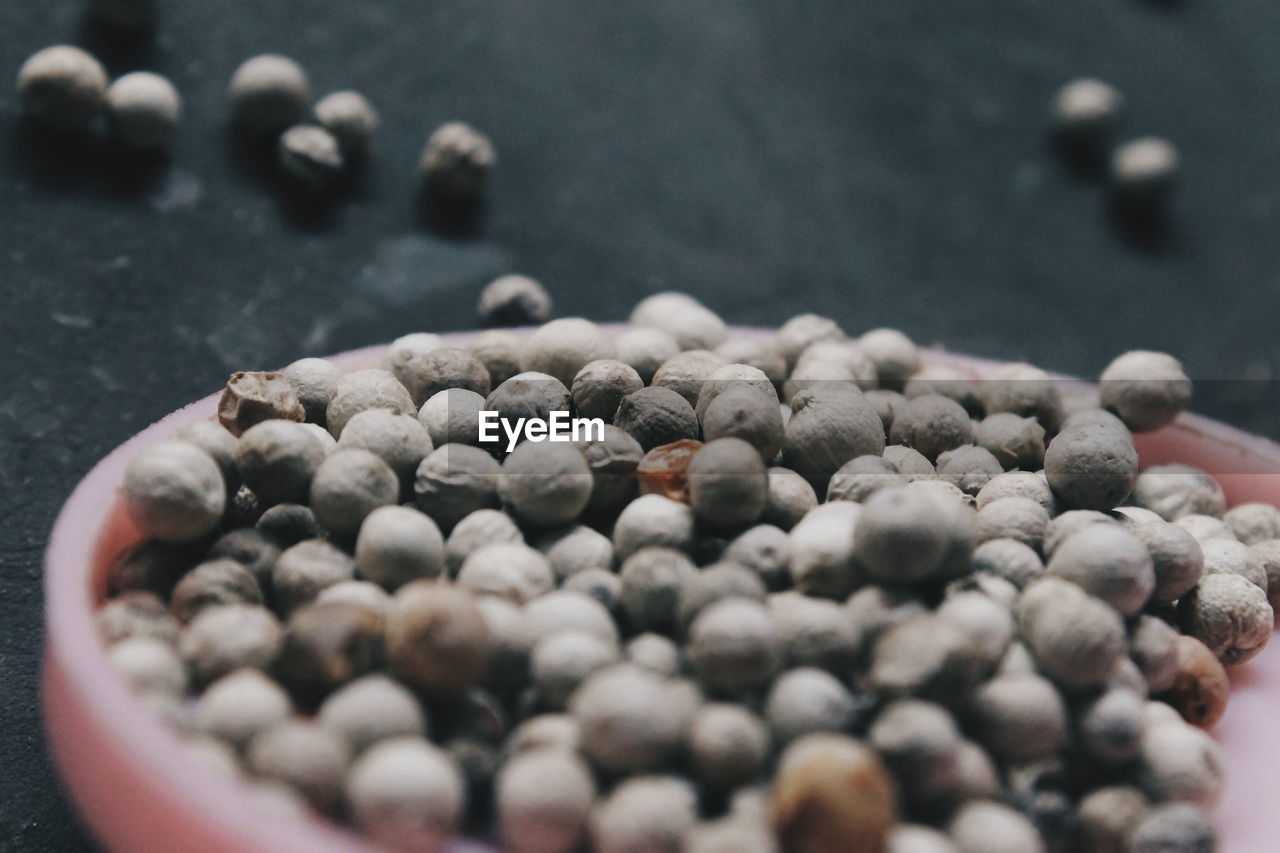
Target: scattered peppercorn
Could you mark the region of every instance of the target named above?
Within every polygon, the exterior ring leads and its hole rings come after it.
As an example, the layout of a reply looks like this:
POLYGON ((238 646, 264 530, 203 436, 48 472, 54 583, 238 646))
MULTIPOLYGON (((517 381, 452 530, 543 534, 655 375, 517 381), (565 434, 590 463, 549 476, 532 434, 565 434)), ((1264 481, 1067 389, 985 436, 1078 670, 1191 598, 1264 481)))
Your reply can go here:
POLYGON ((24 112, 33 119, 64 130, 81 132, 89 130, 105 108, 108 85, 106 72, 96 58, 79 48, 68 45, 56 45, 40 50, 25 61, 18 73, 17 88, 24 112))
POLYGON ((291 125, 305 114, 311 96, 307 75, 297 63, 287 57, 271 54, 264 54, 248 59, 236 69, 229 83, 228 92, 232 122, 249 133, 265 135, 278 132, 291 125))
POLYGON ((119 78, 107 89, 106 98, 112 129, 117 139, 127 146, 142 149, 164 149, 169 146, 181 117, 182 103, 177 91, 168 79, 158 74, 140 71, 127 74, 119 78))

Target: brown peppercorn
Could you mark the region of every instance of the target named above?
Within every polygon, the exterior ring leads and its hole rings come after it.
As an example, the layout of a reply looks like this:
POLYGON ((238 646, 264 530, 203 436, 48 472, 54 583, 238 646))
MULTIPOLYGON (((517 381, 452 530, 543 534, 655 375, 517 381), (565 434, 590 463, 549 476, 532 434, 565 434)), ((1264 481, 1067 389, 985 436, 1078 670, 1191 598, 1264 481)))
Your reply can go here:
POLYGON ((640 494, 658 494, 669 499, 685 503, 689 502, 687 469, 696 452, 704 446, 703 442, 693 439, 682 439, 672 443, 658 446, 648 451, 640 460, 636 470, 640 494))
POLYGON ((797 740, 784 753, 771 792, 771 823, 784 849, 792 853, 827 853, 838 850, 855 850, 861 853, 882 853, 897 816, 896 797, 892 780, 875 752, 859 741, 839 734, 814 734, 797 740))
POLYGON ((472 595, 459 589, 429 581, 416 581, 402 587, 395 596, 387 623, 386 644, 390 670, 403 682, 426 693, 444 698, 460 698, 483 676, 494 650, 495 641, 472 595))
POLYGON ((379 611, 359 605, 340 602, 310 604, 294 612, 286 627, 283 646, 273 668, 276 676, 301 705, 313 707, 335 689, 382 666, 385 654, 384 640, 385 620, 379 611))
POLYGON ((1225 669, 1210 649, 1198 639, 1188 635, 1182 635, 1177 638, 1177 673, 1172 687, 1160 696, 1161 700, 1175 708, 1187 722, 1204 729, 1212 728, 1225 713, 1230 687, 1225 669))
POLYGON ((234 435, 239 436, 250 427, 265 420, 278 419, 301 422, 306 419, 306 412, 299 400, 293 385, 281 372, 236 372, 229 378, 219 402, 218 411, 219 421, 234 435))

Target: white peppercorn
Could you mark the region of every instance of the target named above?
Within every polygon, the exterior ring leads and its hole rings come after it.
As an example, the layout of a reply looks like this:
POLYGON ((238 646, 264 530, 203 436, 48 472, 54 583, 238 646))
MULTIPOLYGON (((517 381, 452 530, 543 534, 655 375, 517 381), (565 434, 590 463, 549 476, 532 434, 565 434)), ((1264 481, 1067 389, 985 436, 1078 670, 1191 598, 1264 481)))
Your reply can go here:
POLYGON ((629 318, 634 326, 655 328, 668 333, 675 339, 682 350, 711 350, 723 343, 729 334, 724 322, 713 312, 689 295, 675 292, 662 292, 645 298, 634 307, 629 318))
POLYGON ((471 338, 466 345, 467 352, 484 364, 489 373, 491 386, 496 388, 508 379, 520 373, 519 363, 525 340, 515 333, 501 329, 492 329, 480 332, 471 338))
POLYGON ((248 668, 236 670, 216 680, 206 688, 196 703, 193 716, 196 728, 203 733, 220 739, 242 751, 256 735, 290 718, 293 711, 288 695, 280 686, 257 669, 248 668))
POLYGON ((894 466, 896 470, 910 482, 925 479, 932 479, 937 475, 933 464, 916 449, 896 444, 891 444, 886 446, 882 457, 894 466))
POLYGON ((321 590, 315 599, 316 603, 341 603, 360 606, 385 616, 390 608, 391 597, 384 588, 372 582, 348 580, 339 582, 321 590))
POLYGON ((1114 765, 1134 759, 1141 749, 1146 727, 1145 720, 1145 697, 1129 689, 1110 689, 1091 701, 1081 710, 1078 722, 1080 747, 1093 759, 1103 765, 1114 765))
POLYGON ((1072 581, 1091 594, 1112 605, 1124 616, 1134 615, 1145 606, 1154 588, 1155 576, 1152 559, 1145 545, 1132 534, 1118 525, 1093 524, 1069 536, 1055 550, 1046 565, 1047 573, 1072 581))
POLYGON ((583 366, 573 379, 571 391, 576 412, 579 417, 598 418, 607 422, 611 421, 622 399, 629 394, 644 387, 644 382, 633 368, 621 361, 614 359, 598 359, 583 366))
POLYGON ((788 468, 777 466, 768 468, 768 496, 764 512, 760 518, 763 523, 773 525, 785 531, 789 531, 812 509, 817 506, 818 502, 813 487, 800 475, 788 468))
POLYGON ((1133 432, 1150 431, 1171 423, 1188 404, 1192 391, 1192 384, 1183 371, 1181 363, 1170 355, 1157 352, 1135 350, 1121 355, 1111 362, 1101 375, 1099 384, 1101 405, 1116 413, 1133 432))
POLYGON ((688 552, 692 550, 694 539, 694 523, 692 511, 687 505, 655 494, 641 496, 630 502, 619 515, 613 528, 613 541, 616 560, 624 560, 645 546, 658 546, 688 552))
POLYGON ((263 607, 247 605, 224 605, 205 609, 185 627, 179 639, 178 650, 195 683, 206 684, 236 670, 247 667, 265 670, 274 661, 282 645, 282 629, 275 617, 263 607))
POLYGON ((781 649, 777 634, 767 609, 760 603, 742 598, 730 598, 713 604, 702 611, 690 627, 688 647, 691 665, 703 687, 711 694, 727 696, 740 696, 763 688, 771 681, 781 662, 781 649))
POLYGON ((485 398, 476 392, 461 388, 450 388, 438 392, 429 398, 418 411, 418 420, 427 431, 434 447, 438 447, 448 443, 479 445, 479 424, 480 412, 485 408, 485 398))
POLYGON ((791 401, 793 415, 786 424, 783 451, 784 463, 809 481, 816 491, 824 491, 832 474, 851 459, 864 455, 881 455, 885 446, 885 435, 878 414, 857 388, 851 384, 837 382, 800 391, 791 401))
POLYGON ((405 684, 428 694, 445 698, 460 698, 481 678, 493 655, 495 640, 469 592, 430 581, 418 581, 406 585, 397 592, 388 618, 386 637, 388 657, 392 673, 405 684))
POLYGON ((988 416, 977 424, 974 431, 977 444, 991 453, 1005 470, 1024 469, 1028 471, 1038 470, 1042 466, 1045 449, 1045 429, 1036 419, 1009 412, 1000 412, 988 416))
POLYGON ((670 388, 651 386, 632 392, 622 399, 612 419, 614 425, 631 435, 645 451, 684 439, 696 439, 701 432, 696 414, 689 402, 670 388))
POLYGON ((1134 486, 1133 503, 1152 510, 1168 521, 1174 521, 1186 514, 1201 514, 1221 518, 1226 510, 1226 499, 1221 487, 1210 474, 1200 469, 1181 464, 1152 465, 1140 474, 1134 486))
POLYGON ((680 353, 680 347, 673 336, 659 329, 643 327, 634 327, 622 332, 615 341, 618 360, 631 366, 646 385, 652 381, 657 370, 666 362, 680 353))
POLYGON ((872 578, 890 582, 912 582, 926 579, 955 576, 967 570, 975 543, 974 512, 962 503, 909 487, 900 487, 877 492, 866 503, 854 529, 853 556, 872 578))
POLYGON ((1237 505, 1224 514, 1223 520, 1238 540, 1246 545, 1252 546, 1260 542, 1280 538, 1280 509, 1270 504, 1254 502, 1237 505))
POLYGON ((487 544, 472 552, 463 562, 457 578, 458 587, 479 594, 491 594, 507 598, 518 604, 522 604, 548 592, 555 587, 554 577, 549 562, 541 553, 523 544, 487 544))
POLYGON ((915 695, 949 701, 971 689, 994 667, 994 661, 972 641, 967 632, 932 614, 910 617, 884 629, 875 641, 871 658, 870 682, 879 692, 893 696, 915 695))
POLYGON ((845 609, 835 602, 811 597, 794 591, 789 591, 768 596, 768 607, 781 647, 784 667, 817 667, 828 671, 842 679, 850 679, 859 661, 861 636, 858 627, 845 609))
POLYGON ((268 54, 251 57, 237 68, 229 82, 228 95, 233 123, 248 132, 264 135, 277 132, 294 123, 304 115, 311 98, 307 75, 297 63, 286 57, 268 54))
POLYGON ((842 341, 845 337, 845 333, 833 319, 809 313, 795 316, 783 323, 774 334, 773 347, 785 360, 789 371, 795 366, 802 353, 812 345, 822 341, 842 341))
POLYGON ((1046 679, 1032 673, 1017 675, 1006 675, 992 679, 979 687, 972 697, 969 708, 983 743, 998 759, 1016 762, 1028 762, 1050 757, 1065 741, 1067 730, 1066 708, 1056 687, 1046 679))
POLYGON ((747 337, 733 337, 726 340, 714 349, 715 354, 729 364, 737 364, 746 365, 762 371, 776 388, 785 381, 787 374, 787 366, 785 358, 771 345, 764 341, 747 337))
POLYGON ((765 465, 753 446, 740 438, 726 437, 709 442, 695 454, 688 468, 690 504, 694 514, 699 520, 713 527, 732 530, 746 527, 758 519, 766 505, 768 484, 765 465))
POLYGON ((880 713, 868 734, 869 741, 898 780, 903 796, 909 801, 922 801, 946 786, 954 776, 961 739, 954 720, 948 711, 934 703, 911 699, 892 701, 880 713))
POLYGON ((585 436, 573 444, 582 452, 592 473, 592 484, 591 495, 585 513, 594 517, 615 517, 620 510, 635 497, 637 490, 636 467, 645 454, 643 448, 628 433, 610 424, 606 424, 602 440, 592 436, 585 436))
POLYGON ((1108 604, 1091 596, 1075 584, 1057 578, 1045 577, 1026 588, 1019 604, 1018 619, 1022 635, 1034 655, 1041 670, 1058 683, 1069 688, 1081 688, 1099 684, 1109 676, 1125 650, 1125 632, 1119 613, 1108 604))
POLYGON ((432 518, 443 530, 449 530, 473 512, 498 506, 498 482, 501 466, 489 454, 478 448, 457 444, 446 444, 432 451, 418 467, 414 483, 415 501, 418 508, 432 518))
POLYGON ((17 88, 24 112, 30 117, 57 128, 72 131, 87 131, 104 109, 108 84, 106 72, 96 58, 79 48, 68 45, 56 45, 39 50, 23 63, 17 76, 17 88))
POLYGON ((331 362, 318 358, 304 358, 291 363, 280 372, 293 387, 298 399, 305 411, 308 422, 324 425, 326 421, 326 411, 337 390, 343 371, 331 362))
POLYGON ((483 323, 488 326, 514 326, 537 325, 547 322, 551 312, 552 301, 550 296, 540 283, 526 276, 510 274, 501 276, 484 287, 479 300, 478 313, 483 323))
POLYGON ((908 401, 904 396, 896 391, 880 388, 875 388, 864 391, 867 400, 872 403, 881 419, 886 435, 890 433, 892 425, 898 411, 905 407, 908 401))
POLYGON ((947 835, 934 829, 923 825, 900 823, 892 831, 888 838, 886 853, 961 853, 947 835))
POLYGON ((936 394, 925 394, 912 399, 897 413, 889 434, 890 443, 914 449, 932 462, 943 452, 973 443, 973 424, 968 414, 960 404, 946 397, 936 394))
POLYGON ((520 530, 510 516, 498 510, 485 508, 473 511, 455 525, 446 542, 446 567, 450 576, 456 576, 467 557, 480 548, 492 544, 523 544, 524 540, 520 530))
POLYGON ((131 689, 140 693, 154 692, 181 695, 187 687, 187 673, 172 644, 153 637, 135 636, 118 641, 107 652, 108 663, 112 669, 131 689))
POLYGON ((359 412, 349 419, 338 441, 339 450, 360 449, 369 451, 382 459, 402 482, 411 481, 420 463, 433 449, 431 438, 426 428, 415 416, 398 414, 384 409, 372 409, 359 412))
POLYGON ((1129 433, 1103 426, 1085 425, 1064 430, 1054 437, 1045 453, 1045 474, 1055 495, 1066 508, 1108 510, 1120 504, 1134 488, 1138 475, 1138 456, 1129 433))
POLYGON ((920 356, 915 344, 903 333, 894 329, 880 328, 865 332, 858 340, 858 345, 863 352, 874 364, 881 387, 897 390, 920 369, 920 356))
POLYGON ((698 573, 696 567, 682 551, 660 546, 645 546, 636 550, 623 561, 619 574, 621 587, 619 601, 631 625, 638 631, 672 632, 677 624, 677 617, 681 588, 698 573))
POLYGON ((821 378, 825 372, 830 372, 835 379, 835 372, 858 385, 859 389, 868 390, 876 388, 877 376, 875 366, 855 340, 817 340, 802 351, 791 371, 788 384, 791 390, 786 396, 790 397, 802 387, 806 387, 805 380, 811 378, 821 378))
POLYGON ((340 145, 336 137, 326 129, 316 125, 298 124, 288 128, 280 137, 277 144, 277 158, 284 173, 304 187, 316 191, 327 189, 337 181, 346 166, 340 145))
POLYGON ((495 801, 499 834, 506 850, 516 853, 568 853, 577 849, 586 829, 596 792, 595 782, 585 764, 568 750, 542 749, 517 755, 502 768, 496 780, 495 801))
POLYGON ((833 598, 841 598, 849 594, 862 580, 864 571, 855 561, 853 538, 849 535, 851 529, 855 529, 862 514, 862 506, 845 500, 818 506, 805 515, 791 531, 788 570, 795 587, 805 594, 833 598))
POLYGON ((1041 474, 1028 471, 1007 471, 995 476, 985 484, 975 497, 976 508, 980 511, 990 503, 1001 498, 1010 497, 1029 498, 1040 504, 1051 517, 1058 514, 1057 502, 1047 481, 1041 474))
POLYGON ((1205 807, 1213 807, 1221 795, 1225 763, 1221 748, 1206 732, 1184 723, 1180 719, 1149 726, 1144 739, 1137 769, 1137 781, 1144 792, 1155 802, 1186 802, 1205 807))
POLYGON ((437 393, 452 388, 462 388, 483 396, 490 393, 490 377, 487 367, 478 359, 464 349, 441 346, 411 356, 401 362, 395 370, 395 375, 410 393, 416 406, 420 406, 437 393))
POLYGON ((1094 510, 1068 510, 1053 517, 1045 531, 1043 551, 1047 557, 1051 557, 1061 543, 1071 536, 1089 526, 1096 524, 1118 526, 1119 522, 1112 515, 1094 510))
POLYGON ((144 535, 167 542, 183 542, 197 539, 214 529, 221 519, 227 501, 226 486, 218 465, 211 456, 193 444, 170 440, 151 446, 132 460, 126 470, 122 490, 126 512, 144 535))
POLYGON ((833 475, 828 485, 826 501, 830 502, 838 500, 864 502, 873 494, 883 488, 906 485, 907 481, 890 462, 877 455, 858 456, 844 464, 833 475))
POLYGON ((501 700, 508 700, 519 695, 526 686, 528 674, 528 657, 529 649, 522 630, 523 608, 510 600, 489 595, 475 597, 474 603, 492 638, 492 655, 479 684, 501 700))
POLYGON ((311 483, 310 503, 318 521, 328 530, 339 536, 353 537, 358 531, 365 518, 376 508, 395 503, 400 491, 399 481, 395 473, 382 458, 366 450, 352 448, 339 450, 325 458, 317 469, 311 483))
POLYGON ((1280 605, 1280 538, 1255 543, 1251 548, 1261 563, 1268 579, 1268 598, 1274 608, 1280 605))
POLYGON ((688 748, 693 775, 702 783, 718 790, 728 790, 753 782, 762 770, 772 751, 772 744, 768 729, 760 718, 740 705, 725 703, 706 703, 700 707, 692 720, 688 735, 688 748))
POLYGON ((498 492, 503 503, 519 518, 529 524, 543 527, 570 523, 577 519, 588 504, 593 483, 591 472, 583 455, 576 447, 566 443, 544 445, 530 440, 520 444, 504 461, 498 481, 498 492))
POLYGON ((1076 813, 1082 842, 1088 845, 1088 849, 1097 853, 1130 853, 1129 837, 1148 811, 1148 802, 1141 792, 1128 785, 1115 785, 1096 789, 1081 799, 1076 813))
POLYGON ((336 139, 345 158, 358 159, 368 152, 379 123, 378 113, 366 98, 356 91, 344 90, 328 94, 317 102, 314 108, 314 114, 317 122, 336 139))
POLYGON ((570 386, 580 370, 593 361, 613 358, 616 352, 611 338, 600 326, 585 319, 575 317, 555 320, 540 327, 526 342, 521 357, 522 371, 544 373, 558 379, 565 387, 570 386))
POLYGON ((1236 574, 1244 577, 1259 586, 1266 593, 1268 588, 1268 581, 1265 568, 1261 559, 1251 548, 1233 539, 1215 538, 1202 542, 1200 546, 1204 559, 1204 574, 1225 573, 1236 574))
POLYGON ((346 374, 340 378, 326 411, 326 426, 335 438, 339 438, 348 421, 356 414, 367 409, 389 409, 395 414, 416 415, 418 408, 410 394, 392 372, 379 369, 365 369, 346 374))
POLYGON ((1053 379, 1045 371, 1025 363, 1003 364, 985 375, 977 388, 978 396, 987 415, 1010 413, 1027 418, 1033 418, 1049 432, 1058 431, 1063 415, 1063 406, 1058 381, 1053 379))
POLYGON ((692 406, 696 405, 703 384, 713 372, 727 364, 724 360, 708 350, 690 350, 684 351, 662 363, 654 374, 650 384, 654 387, 669 388, 682 396, 692 406))
POLYGON ((1046 847, 1034 825, 1023 815, 1009 807, 992 801, 976 800, 961 806, 948 824, 948 832, 962 853, 1045 853, 1046 847))
POLYGON ((693 787, 678 777, 644 776, 626 780, 595 808, 590 824, 592 848, 600 853, 627 853, 631 851, 645 851, 649 853, 679 853, 683 848, 683 840, 696 824, 697 800, 693 787))
POLYGON ((372 746, 355 761, 346 777, 344 789, 352 820, 377 843, 392 849, 437 850, 455 833, 465 811, 466 791, 463 777, 452 757, 419 737, 409 736, 386 739, 372 746))
POLYGON ((721 390, 707 406, 702 416, 702 427, 705 440, 711 442, 723 437, 736 437, 749 442, 766 462, 774 459, 782 448, 784 437, 784 425, 776 399, 772 393, 766 396, 753 385, 741 385, 721 390))
POLYGON ((978 587, 980 576, 969 576, 974 588, 949 587, 946 598, 936 611, 937 618, 960 631, 971 645, 970 653, 985 672, 993 671, 1003 658, 1015 634, 1015 627, 1010 608, 1018 593, 1010 584, 1002 583, 1008 593, 1008 600, 1002 600, 978 587))
POLYGON ((567 578, 579 572, 594 568, 610 568, 613 563, 613 545, 610 539, 592 528, 579 524, 551 530, 541 536, 532 544, 548 558, 558 582, 562 582, 567 578))
POLYGON ((276 560, 272 573, 272 586, 276 605, 283 614, 289 614, 296 608, 314 601, 321 590, 341 582, 353 580, 357 565, 349 555, 325 541, 317 539, 303 541, 284 550, 276 560))
POLYGON ((316 718, 321 724, 342 734, 350 745, 354 753, 360 753, 376 743, 392 738, 407 736, 426 736, 427 722, 422 707, 412 693, 395 681, 383 675, 368 675, 351 682, 335 692, 320 706, 316 718))
POLYGON ((611 774, 628 774, 658 769, 666 765, 680 746, 690 726, 696 707, 696 693, 681 682, 663 678, 633 666, 623 664, 606 668, 591 675, 569 701, 569 711, 579 725, 582 751, 598 769, 611 774))
POLYGON ((929 395, 939 395, 952 400, 960 405, 972 418, 982 418, 985 414, 978 393, 978 384, 971 372, 961 367, 944 364, 929 364, 924 366, 910 378, 902 389, 902 393, 910 400, 929 395))
POLYGON ((1044 573, 1044 565, 1036 551, 1021 541, 997 538, 985 541, 975 548, 970 565, 974 573, 989 573, 1009 581, 1020 589, 1028 585, 1044 573))
POLYGON ((681 671, 681 653, 679 647, 671 640, 658 634, 649 632, 640 634, 627 643, 623 651, 625 661, 635 666, 663 677, 676 677, 681 671))
POLYGON ((361 526, 355 548, 356 565, 363 576, 391 591, 412 580, 439 577, 444 569, 444 540, 437 526, 429 517, 414 509, 398 506, 385 506, 372 511, 361 526))
POLYGON ((112 129, 117 139, 127 146, 142 149, 163 149, 169 146, 181 116, 181 99, 171 82, 163 76, 149 72, 138 71, 121 76, 107 89, 106 98, 112 129))
POLYGON ((322 527, 309 507, 299 504, 279 504, 264 510, 255 525, 256 530, 271 537, 283 547, 290 547, 308 539, 321 539, 327 536, 327 531, 322 527))
POLYGON ((570 697, 591 674, 617 662, 618 656, 616 641, 607 641, 592 633, 566 628, 545 636, 533 646, 529 662, 531 679, 541 707, 554 711, 563 710, 570 697))
POLYGON ((683 581, 678 596, 677 623, 685 631, 699 613, 712 603, 729 598, 738 597, 763 602, 767 596, 764 585, 756 575, 746 568, 727 562, 722 562, 704 567, 683 581))
POLYGON ((1130 629, 1129 638, 1129 655, 1142 675, 1149 693, 1158 694, 1171 687, 1178 675, 1179 665, 1178 633, 1176 629, 1157 617, 1143 614, 1137 617, 1130 629))
POLYGON ((1192 513, 1181 516, 1175 520, 1173 524, 1189 532, 1203 548, 1204 544, 1214 539, 1220 539, 1235 540, 1234 535, 1224 521, 1220 518, 1209 515, 1192 513))
POLYGON ((419 163, 419 170, 429 192, 448 201, 475 203, 482 196, 497 160, 496 152, 492 143, 486 136, 468 124, 461 122, 451 122, 442 125, 434 131, 428 139, 419 163))
POLYGON ((560 590, 545 594, 529 601, 521 609, 518 622, 514 627, 513 640, 524 653, 531 651, 539 642, 561 631, 571 631, 592 636, 609 646, 617 646, 618 632, 607 608, 596 599, 581 592, 560 590))
POLYGON ((1014 539, 1038 551, 1042 548, 1045 533, 1050 521, 1049 515, 1041 505, 1031 498, 1019 497, 1005 497, 989 502, 978 511, 976 518, 978 540, 983 542, 995 539, 1014 539))
POLYGON ((201 420, 186 424, 175 431, 172 436, 173 440, 187 442, 206 452, 218 465, 228 489, 228 494, 232 494, 240 487, 240 476, 236 468, 235 457, 237 438, 221 425, 213 420, 201 420))
POLYGON ((578 751, 580 739, 580 733, 577 721, 567 713, 540 714, 527 719, 517 727, 506 741, 506 753, 512 757, 522 753, 548 750, 563 751, 571 753, 578 751))
POLYGON ((235 448, 235 464, 240 476, 261 500, 269 504, 295 503, 307 500, 314 475, 326 457, 325 447, 308 429, 306 425, 291 421, 272 419, 255 424, 241 434, 235 448))
POLYGON ((1227 573, 1205 574, 1192 590, 1178 601, 1178 620, 1182 630, 1205 643, 1224 665, 1230 666, 1245 662, 1260 653, 1270 639, 1274 624, 1274 615, 1265 593, 1255 583, 1239 575, 1227 573))
POLYGON ((1151 810, 1133 831, 1127 849, 1133 853, 1201 853, 1215 849, 1217 839, 1212 821, 1202 809, 1190 804, 1172 804, 1151 810))
POLYGON ((146 637, 173 644, 177 639, 179 627, 163 601, 153 593, 140 590, 126 591, 106 602, 95 614, 95 623, 100 637, 109 645, 133 637, 146 637))
POLYGON ((568 411, 572 405, 571 393, 565 384, 553 376, 538 371, 526 371, 517 374, 504 382, 492 391, 486 399, 485 409, 499 412, 499 417, 510 422, 515 422, 522 418, 549 420, 553 411, 568 411))
POLYGON ((724 561, 734 563, 750 570, 758 576, 767 589, 777 591, 789 582, 788 563, 790 556, 790 536, 778 527, 768 524, 761 524, 744 531, 727 545, 722 555, 724 561))
POLYGON ((1095 78, 1079 78, 1068 83, 1058 90, 1051 103, 1051 117, 1055 131, 1061 140, 1085 153, 1093 154, 1101 151, 1118 127, 1125 104, 1124 96, 1113 86, 1095 78))
POLYGON ((974 496, 993 478, 1003 472, 1001 465, 988 449, 974 445, 967 445, 939 453, 936 462, 936 473, 939 478, 954 485, 967 495, 974 496))
POLYGON ((1167 140, 1157 137, 1141 137, 1118 146, 1111 155, 1110 170, 1111 189, 1120 202, 1152 209, 1166 203, 1176 184, 1180 170, 1180 156, 1178 150, 1167 140))
POLYGON ((174 588, 170 603, 170 610, 179 623, 186 624, 202 610, 208 607, 229 604, 263 604, 262 590, 253 574, 239 562, 228 558, 218 558, 199 564, 184 576, 174 588))
POLYGON ((811 667, 801 667, 785 671, 775 681, 764 704, 764 714, 774 738, 779 744, 786 744, 804 735, 819 732, 842 732, 854 723, 857 708, 853 695, 834 677, 826 671, 811 667))

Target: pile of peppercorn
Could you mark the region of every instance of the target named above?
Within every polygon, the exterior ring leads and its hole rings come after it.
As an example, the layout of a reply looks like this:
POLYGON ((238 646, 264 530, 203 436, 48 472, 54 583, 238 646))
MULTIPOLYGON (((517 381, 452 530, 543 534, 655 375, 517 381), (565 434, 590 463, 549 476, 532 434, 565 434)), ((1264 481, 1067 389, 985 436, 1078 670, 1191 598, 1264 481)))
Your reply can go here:
MULTIPOLYGON (((1172 356, 1132 351, 1111 362, 1092 393, 1023 364, 978 375, 926 359, 903 333, 883 328, 855 337, 820 315, 798 315, 772 334, 735 332, 690 296, 666 292, 643 300, 619 334, 580 318, 551 320, 529 334, 491 328, 458 349, 425 332, 394 341, 381 368, 347 373, 321 358, 230 379, 215 421, 190 424, 133 460, 121 494, 145 541, 113 565, 99 622, 112 664, 151 709, 174 725, 194 758, 244 784, 247 806, 343 821, 392 849, 432 850, 457 832, 489 838, 511 851, 855 851, 1001 853, 1211 850, 1211 810, 1223 785, 1222 755, 1209 734, 1228 698, 1224 668, 1255 656, 1269 640, 1280 582, 1280 510, 1257 503, 1230 508, 1210 474, 1181 464, 1140 468, 1131 433, 1168 425, 1188 403, 1192 385, 1172 356), (541 418, 558 409, 607 420, 603 438, 493 446, 477 440, 480 412, 541 418)), ((480 310, 490 323, 545 322, 551 302, 537 282, 510 275, 486 288, 480 310)))

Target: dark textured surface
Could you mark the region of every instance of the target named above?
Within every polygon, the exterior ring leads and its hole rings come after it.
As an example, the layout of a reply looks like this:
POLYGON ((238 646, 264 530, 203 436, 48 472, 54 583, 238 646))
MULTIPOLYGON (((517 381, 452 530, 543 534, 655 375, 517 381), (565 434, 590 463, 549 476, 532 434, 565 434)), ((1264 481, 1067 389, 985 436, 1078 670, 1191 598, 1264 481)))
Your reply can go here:
MULTIPOLYGON (((851 330, 893 323, 922 341, 1093 376, 1116 351, 1140 345, 1179 353, 1194 377, 1266 379, 1280 355, 1279 169, 1280 7, 1270 0, 1159 3, 1125 0, 846 3, 690 2, 266 2, 232 5, 171 1, 153 48, 109 52, 113 73, 144 66, 172 75, 187 100, 187 116, 168 168, 129 162, 99 145, 67 145, 22 126, 10 88, 0 92, 0 331, 6 358, 0 381, 0 768, 0 849, 53 850, 85 848, 46 760, 37 708, 41 549, 58 506, 94 460, 149 422, 220 385, 228 373, 389 339, 405 331, 459 329, 472 324, 478 285, 508 269, 541 278, 558 299, 558 312, 619 320, 645 291, 687 288, 733 322, 772 324, 804 309, 830 314, 851 330), (317 95, 343 86, 363 89, 383 111, 382 131, 366 182, 328 211, 283 195, 268 171, 227 139, 222 91, 236 63, 262 50, 292 54, 310 70, 317 95), (1086 72, 1113 80, 1130 98, 1126 134, 1167 134, 1184 152, 1187 176, 1164 236, 1117 227, 1098 184, 1067 169, 1044 144, 1046 100, 1063 81, 1086 72), (427 131, 449 118, 466 118, 492 134, 501 158, 489 216, 478 239, 445 240, 426 232, 413 204, 413 166, 427 131)), ((12 75, 26 55, 52 42, 102 43, 82 27, 80 2, 0 3, 0 75, 12 75)), ((1197 406, 1273 436, 1280 434, 1269 383, 1208 384, 1197 406)))

